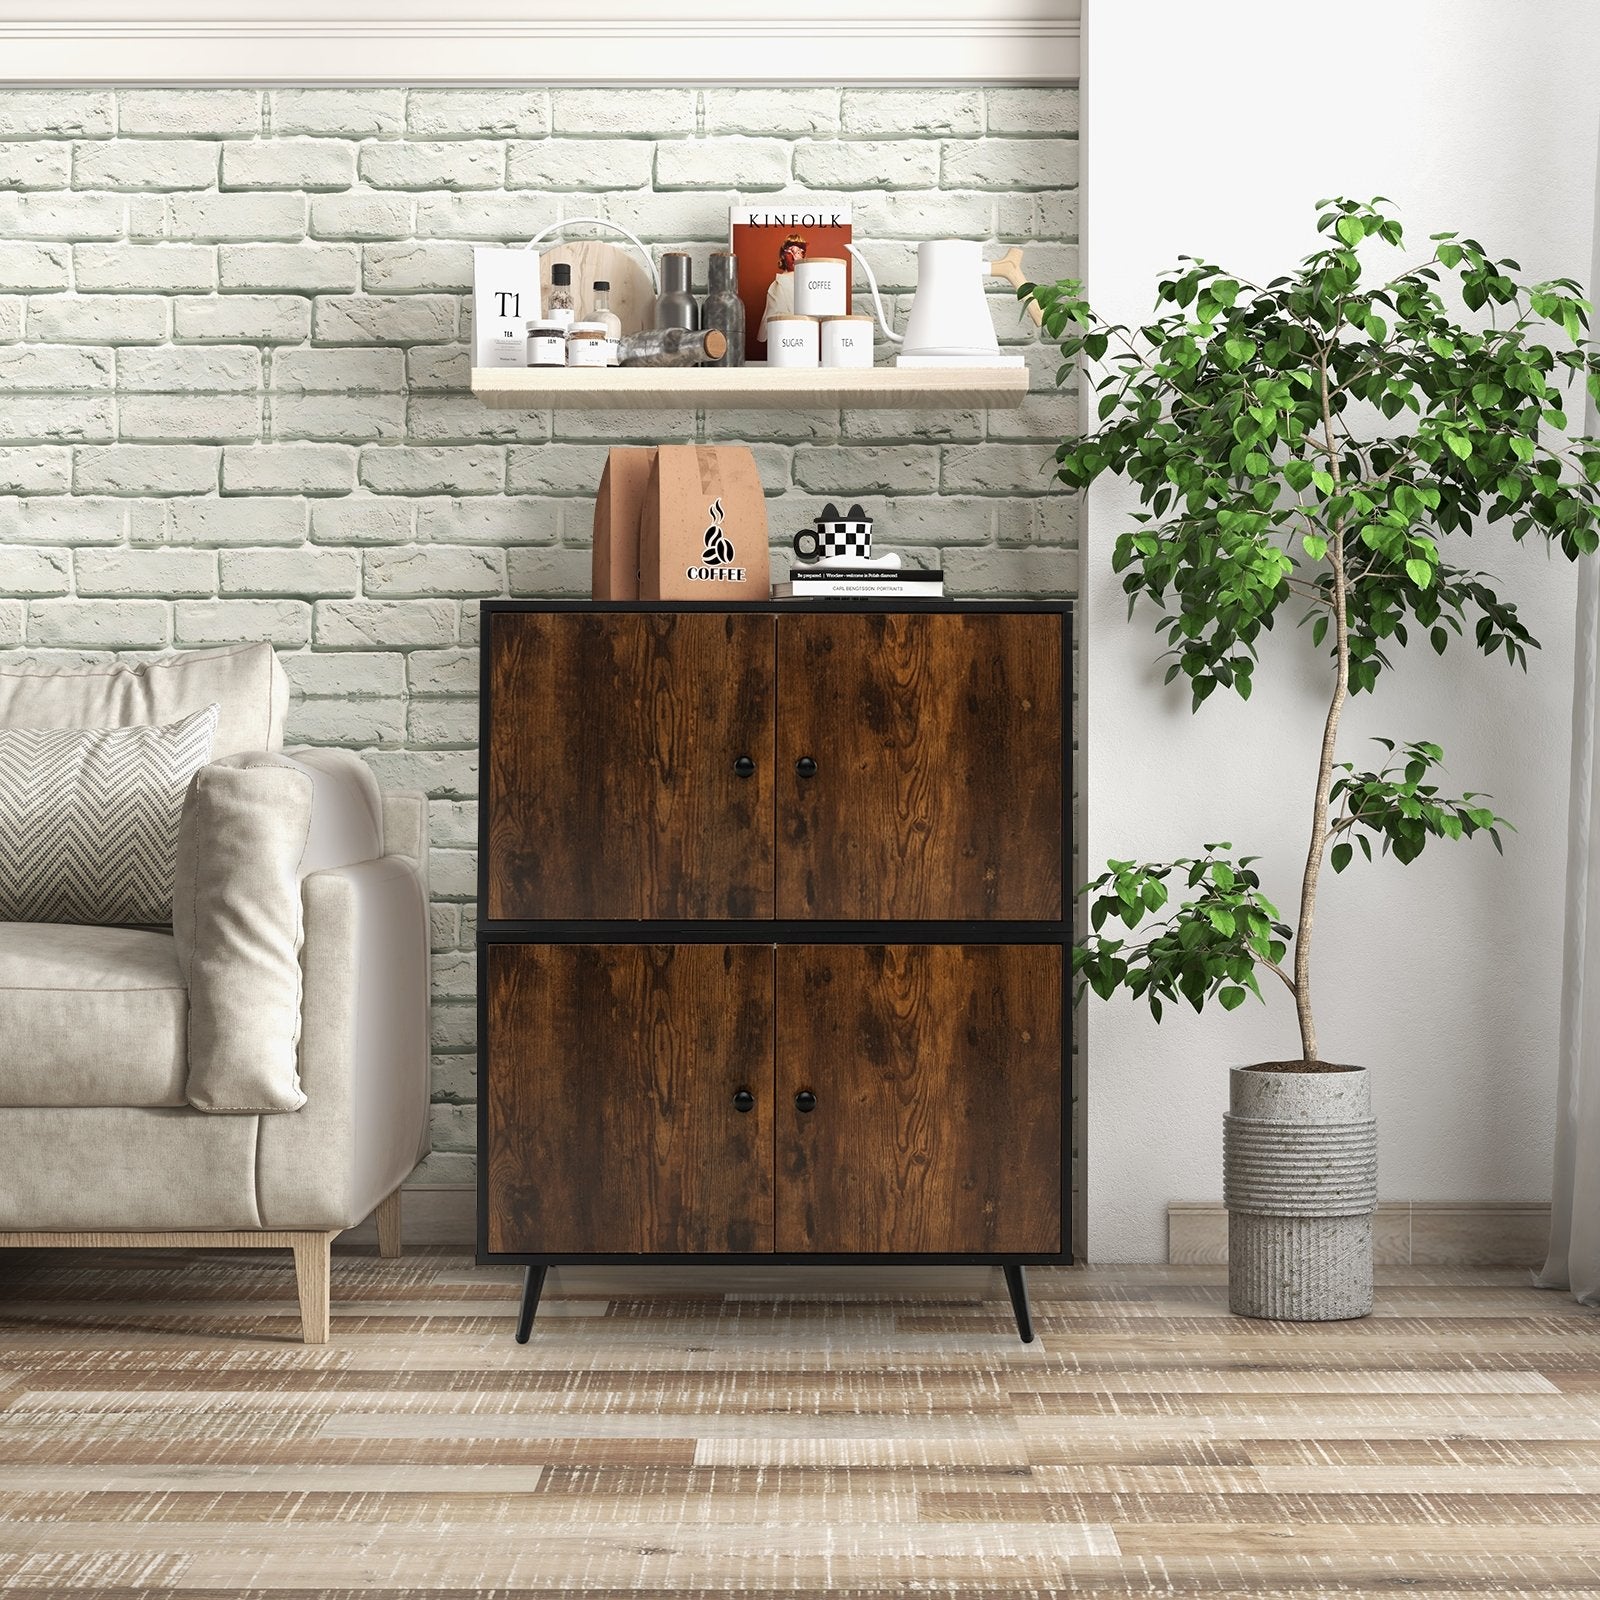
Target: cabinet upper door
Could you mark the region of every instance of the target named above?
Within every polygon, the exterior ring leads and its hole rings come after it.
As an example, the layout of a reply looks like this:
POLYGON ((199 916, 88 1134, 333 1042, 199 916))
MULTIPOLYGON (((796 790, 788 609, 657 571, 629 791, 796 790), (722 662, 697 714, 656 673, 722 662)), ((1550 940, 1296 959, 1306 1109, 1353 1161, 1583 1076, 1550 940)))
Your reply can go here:
POLYGON ((488 641, 491 706, 485 785, 488 849, 484 868, 488 917, 513 919, 768 918, 773 915, 773 623, 759 614, 531 612, 493 615, 488 641))
POLYGON ((1062 1248, 1062 1085, 1063 947, 1055 945, 831 945, 780 947, 777 952, 776 1239, 779 1252, 1055 1254, 1062 1248))
POLYGON ((490 1251, 518 1253, 691 1253, 766 1252, 772 1249, 773 954, 770 945, 496 945, 485 950, 486 1022, 485 1076, 487 1241, 490 1251))
POLYGON ((777 915, 797 919, 1059 920, 1063 910, 1064 787, 1063 618, 1059 613, 792 614, 778 619, 777 915))

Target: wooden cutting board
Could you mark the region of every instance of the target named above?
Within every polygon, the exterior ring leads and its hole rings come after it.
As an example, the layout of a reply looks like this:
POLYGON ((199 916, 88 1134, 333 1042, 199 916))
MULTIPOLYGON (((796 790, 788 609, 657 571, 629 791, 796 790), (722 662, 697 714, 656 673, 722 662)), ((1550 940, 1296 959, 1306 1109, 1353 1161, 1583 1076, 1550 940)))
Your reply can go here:
POLYGON ((579 241, 539 246, 542 302, 547 304, 553 265, 564 262, 572 266, 572 288, 580 319, 588 315, 594 281, 603 279, 611 283, 610 306, 620 319, 623 335, 646 330, 653 326, 655 296, 649 272, 635 249, 599 241, 579 241))

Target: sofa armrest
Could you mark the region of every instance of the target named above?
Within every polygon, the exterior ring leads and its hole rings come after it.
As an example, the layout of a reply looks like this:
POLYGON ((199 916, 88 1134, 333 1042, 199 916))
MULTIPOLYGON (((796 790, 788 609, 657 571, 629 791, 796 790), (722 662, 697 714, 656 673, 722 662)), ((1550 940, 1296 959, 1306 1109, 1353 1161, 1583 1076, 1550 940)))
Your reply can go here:
POLYGON ((203 767, 191 783, 180 820, 175 878, 174 935, 189 1006, 187 1098, 196 1110, 221 1113, 296 1112, 306 1100, 297 1075, 301 1008, 302 879, 318 871, 377 858, 382 854, 382 829, 377 787, 363 764, 342 752, 301 751, 294 754, 259 752, 231 756, 203 767))
POLYGON ((398 855, 410 862, 418 876, 425 906, 431 904, 429 874, 429 810, 427 796, 419 791, 392 791, 381 795, 384 855, 398 855))
POLYGON ((429 1085, 429 921, 420 877, 409 857, 393 851, 377 861, 315 872, 304 880, 303 1021, 299 1044, 299 1076, 308 1100, 294 1116, 261 1118, 257 1152, 258 1206, 264 1227, 339 1228, 356 1225, 406 1178, 427 1150, 429 1085))

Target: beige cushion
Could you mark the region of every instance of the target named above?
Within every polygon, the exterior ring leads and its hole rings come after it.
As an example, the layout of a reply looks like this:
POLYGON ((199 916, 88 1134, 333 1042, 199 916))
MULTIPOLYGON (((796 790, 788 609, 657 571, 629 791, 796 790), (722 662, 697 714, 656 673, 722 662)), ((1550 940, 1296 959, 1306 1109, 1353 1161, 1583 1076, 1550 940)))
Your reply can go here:
POLYGON ((0 1107, 169 1107, 186 1103, 186 996, 172 936, 165 933, 123 928, 0 922, 0 1107))
POLYGON ((194 652, 139 662, 63 667, 18 651, 0 655, 0 728, 102 728, 173 722, 215 702, 221 709, 212 753, 217 757, 243 752, 281 749, 288 698, 288 680, 270 645, 261 644, 221 651, 194 652))
POLYGON ((310 872, 379 856, 382 850, 377 789, 363 763, 339 752, 302 752, 300 760, 278 753, 258 752, 232 756, 201 769, 191 785, 180 824, 174 904, 174 928, 179 965, 189 993, 188 1102, 198 1110, 221 1113, 297 1111, 305 1102, 298 1071, 301 994, 301 878, 310 872))

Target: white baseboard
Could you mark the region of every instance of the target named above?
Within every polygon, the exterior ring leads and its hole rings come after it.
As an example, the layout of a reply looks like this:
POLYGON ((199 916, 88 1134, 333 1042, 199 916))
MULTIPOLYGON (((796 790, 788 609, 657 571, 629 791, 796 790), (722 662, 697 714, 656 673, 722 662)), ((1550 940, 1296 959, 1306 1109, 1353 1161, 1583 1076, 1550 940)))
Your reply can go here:
MULTIPOLYGON (((1543 1202, 1417 1202, 1380 1203, 1374 1216, 1374 1260, 1380 1266, 1486 1267, 1511 1265, 1537 1267, 1545 1258, 1551 1207, 1543 1202)), ((1168 1205, 1168 1262, 1188 1264, 1218 1264, 1227 1262, 1227 1213, 1219 1203, 1175 1203, 1168 1205)))
MULTIPOLYGON (((1374 1218, 1375 1261, 1384 1266, 1486 1267, 1511 1265, 1536 1267, 1544 1260, 1551 1208, 1540 1202, 1418 1202, 1380 1204, 1374 1218)), ((632 1286, 636 1292, 669 1292, 674 1287, 715 1293, 725 1280, 729 1292, 791 1286, 800 1293, 808 1286, 820 1292, 864 1282, 863 1275, 889 1270, 869 1267, 826 1268, 804 1267, 735 1267, 567 1268, 562 1276, 632 1286)), ((403 1203, 403 1236, 407 1247, 457 1250, 469 1254, 475 1249, 475 1191, 466 1185, 405 1189, 403 1203)), ((1169 1236, 1168 1261, 1175 1264, 1224 1264, 1227 1259, 1227 1216, 1221 1204, 1175 1203, 1168 1206, 1169 1236)), ((942 1287, 968 1292, 994 1269, 961 1267, 896 1268, 892 1272, 896 1289, 936 1292, 942 1287)))

